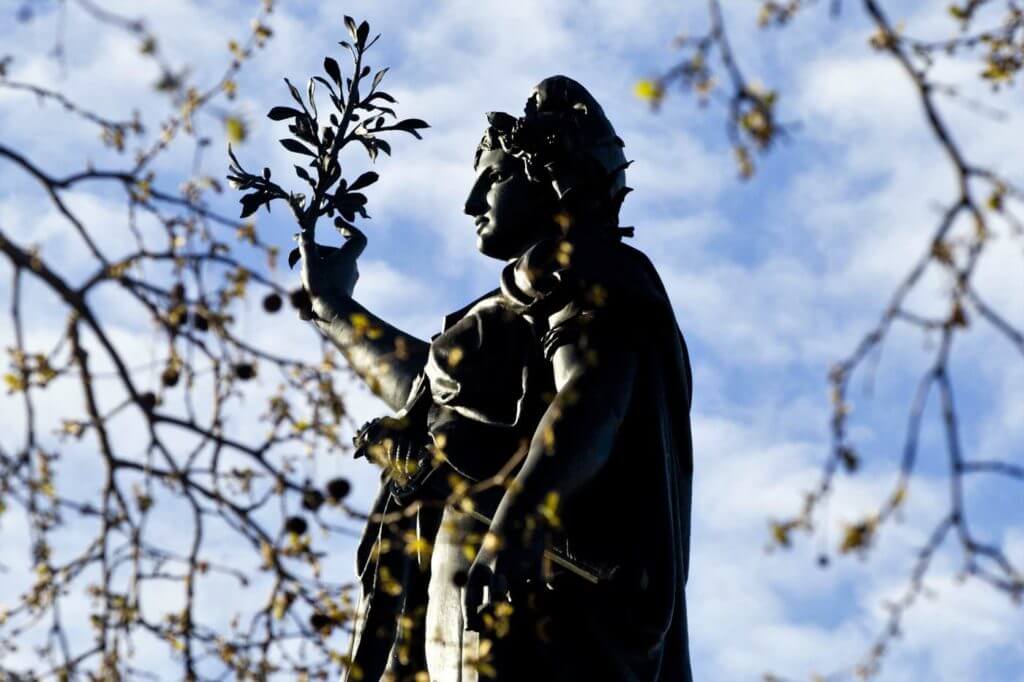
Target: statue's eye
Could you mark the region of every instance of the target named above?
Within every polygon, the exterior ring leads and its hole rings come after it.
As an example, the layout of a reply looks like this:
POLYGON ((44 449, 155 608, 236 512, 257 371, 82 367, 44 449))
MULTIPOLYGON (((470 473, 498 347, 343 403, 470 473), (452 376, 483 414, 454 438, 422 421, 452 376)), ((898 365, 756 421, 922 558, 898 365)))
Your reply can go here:
POLYGON ((490 174, 490 178, 493 183, 499 183, 508 179, 512 176, 510 174, 504 171, 500 170, 492 170, 490 174))

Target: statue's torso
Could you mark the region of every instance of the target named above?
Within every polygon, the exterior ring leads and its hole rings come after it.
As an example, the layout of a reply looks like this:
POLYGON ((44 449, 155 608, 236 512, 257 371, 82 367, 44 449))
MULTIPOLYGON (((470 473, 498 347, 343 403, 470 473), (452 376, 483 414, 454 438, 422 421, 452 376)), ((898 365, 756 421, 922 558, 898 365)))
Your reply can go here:
MULTIPOLYGON (((554 583, 551 617, 560 628, 579 629, 556 654, 556 659, 589 649, 595 639, 613 638, 619 647, 602 652, 603 659, 627 666, 643 679, 676 679, 673 675, 657 677, 659 666, 663 674, 681 667, 685 651, 685 604, 682 595, 687 559, 690 467, 688 361, 660 283, 648 293, 643 266, 628 261, 626 274, 606 283, 612 307, 596 310, 588 287, 568 296, 549 295, 556 308, 550 311, 503 291, 494 291, 446 318, 442 331, 433 338, 424 376, 431 403, 425 425, 453 468, 471 484, 492 478, 517 453, 524 454, 555 389, 550 357, 553 344, 560 343, 556 326, 575 317, 589 320, 589 334, 620 336, 619 329, 637 329, 621 341, 633 345, 638 357, 637 380, 628 412, 617 430, 614 447, 601 471, 565 502, 560 551, 589 565, 619 568, 610 582, 593 585, 569 574, 554 583), (662 655, 676 662, 659 664, 662 655)), ((433 546, 427 590, 424 646, 431 680, 469 682, 475 675, 464 663, 474 657, 473 638, 463 630, 460 592, 454 577, 467 568, 487 527, 464 510, 489 513, 505 488, 496 484, 489 495, 476 496, 471 507, 445 506, 433 546)))
POLYGON ((533 319, 511 310, 501 292, 495 291, 482 297, 466 308, 446 317, 443 331, 433 338, 424 372, 430 388, 432 403, 427 416, 427 427, 436 445, 440 446, 452 466, 469 481, 476 482, 496 475, 506 463, 529 443, 538 422, 555 390, 550 364, 544 358, 533 319))

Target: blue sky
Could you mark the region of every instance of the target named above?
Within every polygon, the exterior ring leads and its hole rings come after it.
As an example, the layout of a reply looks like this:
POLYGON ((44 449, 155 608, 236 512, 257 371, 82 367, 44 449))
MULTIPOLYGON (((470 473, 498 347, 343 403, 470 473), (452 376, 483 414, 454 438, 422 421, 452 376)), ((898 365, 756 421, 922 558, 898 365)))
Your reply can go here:
MULTIPOLYGON (((385 88, 399 99, 399 113, 431 122, 424 140, 395 139, 394 157, 377 163, 382 180, 369 190, 368 246, 355 297, 380 315, 422 338, 437 331, 442 316, 495 285, 500 265, 475 253, 472 223, 461 213, 486 110, 520 111, 533 83, 558 72, 574 77, 591 89, 625 141, 630 167, 623 223, 637 226, 634 245, 648 253, 665 281, 691 350, 694 373, 695 500, 689 602, 694 671, 698 680, 754 680, 767 671, 802 679, 856 662, 885 620, 884 601, 903 590, 913 553, 946 508, 944 461, 934 408, 928 412, 920 467, 901 523, 887 527, 867 562, 843 556, 824 571, 814 561, 822 541, 834 548, 842 524, 871 512, 892 485, 912 383, 928 360, 928 338, 900 329, 885 346, 871 393, 854 391, 854 432, 867 461, 856 477, 842 480, 828 508, 823 535, 783 553, 764 553, 769 519, 794 513, 828 449, 827 368, 847 353, 883 308, 893 288, 928 242, 940 200, 951 193, 953 177, 930 137, 921 131, 921 113, 909 84, 893 65, 867 48, 868 28, 855 2, 834 22, 824 7, 812 7, 785 31, 758 31, 754 3, 726 2, 734 46, 749 75, 781 90, 781 116, 799 123, 790 139, 761 160, 753 182, 738 180, 719 111, 673 95, 656 115, 632 95, 632 84, 672 63, 671 38, 703 29, 703 4, 654 0, 570 2, 454 0, 447 2, 282 3, 271 18, 275 36, 242 75, 237 103, 250 125, 249 140, 236 151, 246 165, 266 163, 283 175, 292 162, 275 141, 285 132, 262 115, 287 97, 281 77, 303 82, 344 36, 343 13, 366 19, 384 36, 371 53, 373 65, 391 66, 385 88)), ((956 582, 959 554, 942 553, 928 582, 937 596, 914 607, 880 677, 884 680, 1024 680, 1024 612, 981 584, 956 582)), ((56 83, 69 97, 116 118, 138 108, 155 131, 164 103, 152 94, 155 67, 139 59, 134 41, 71 13, 66 76, 46 54, 55 33, 51 15, 21 26, 8 6, 0 23, 0 54, 13 54, 12 79, 56 83)), ((962 340, 952 367, 964 416, 967 452, 1020 459, 1024 438, 1024 366, 1011 347, 979 324, 962 340)), ((226 36, 241 34, 257 3, 217 2, 109 2, 104 5, 147 16, 172 64, 188 63, 201 83, 217 77, 227 59, 226 36)), ((126 164, 98 145, 94 131, 21 94, 0 90, 0 127, 5 141, 56 174, 87 157, 99 166, 126 164)), ((76 268, 88 262, 68 243, 64 226, 25 176, 0 165, 0 227, 76 268)), ((1020 182, 1023 151, 1020 87, 997 98, 1007 117, 998 123, 948 101, 943 110, 966 148, 1020 182)), ((1001 541, 1018 566, 1024 565, 1024 531, 1019 490, 981 481, 967 488, 982 538, 1001 541)), ((979 287, 1009 319, 1024 324, 1020 242, 1001 236, 979 268, 979 287)), ((315 336, 297 320, 263 321, 255 301, 242 324, 269 347, 316 349, 315 336)), ((885 4, 917 36, 953 32, 942 2, 885 4)), ((124 225, 121 205, 98 187, 85 187, 71 201, 91 223, 124 225)), ((374 474, 367 465, 323 457, 317 473, 340 472, 356 480, 363 502, 372 494, 374 474)), ((130 315, 109 311, 125 351, 146 358, 151 330, 134 328, 130 315)), ((930 272, 915 299, 922 312, 945 310, 951 283, 930 272)), ((941 79, 987 98, 972 62, 940 63, 941 79)), ((227 170, 219 122, 208 118, 199 123, 213 140, 204 171, 219 178, 227 170)), ((258 216, 260 234, 287 249, 292 229, 282 211, 258 216)), ((53 335, 60 319, 41 293, 28 322, 38 339, 53 335)), ((190 163, 188 146, 171 149, 159 167, 172 188, 190 163)), ((384 407, 355 385, 349 394, 351 412, 369 419, 384 407)), ((18 404, 2 396, 0 424, 6 431, 21 423, 18 404)), ((4 518, 0 538, 4 548, 17 547, 23 528, 4 518)), ((332 570, 350 571, 352 547, 339 542, 332 570)), ((53 414, 78 410, 75 394, 57 392, 53 414)), ((255 415, 238 414, 232 426, 241 433, 255 422, 255 415)), ((117 250, 118 235, 103 235, 103 247, 117 250)), ((0 592, 0 602, 11 598, 16 575, 0 592)), ((141 647, 139 655, 165 656, 164 649, 141 647)), ((233 214, 235 197, 226 196, 222 210, 233 214)), ((279 271, 278 281, 295 284, 295 275, 279 271)), ((367 163, 358 159, 348 170, 355 176, 367 163)), ((5 283, 0 302, 6 310, 10 294, 5 283)), ((10 346, 10 330, 0 330, 0 341, 10 346)))

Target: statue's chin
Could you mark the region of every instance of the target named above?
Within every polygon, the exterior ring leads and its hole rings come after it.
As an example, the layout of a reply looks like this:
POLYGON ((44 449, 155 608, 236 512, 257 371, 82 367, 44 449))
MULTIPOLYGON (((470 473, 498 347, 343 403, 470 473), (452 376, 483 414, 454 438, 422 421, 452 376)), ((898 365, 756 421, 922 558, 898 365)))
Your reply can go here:
POLYGON ((482 254, 489 257, 501 260, 506 260, 516 255, 506 253, 509 249, 503 249, 500 243, 495 243, 494 239, 489 239, 487 234, 482 234, 477 236, 477 250, 482 254))
POLYGON ((508 260, 518 258, 534 244, 549 235, 545 233, 528 232, 525 230, 513 231, 503 230, 499 232, 493 231, 490 226, 486 226, 477 236, 477 248, 480 253, 489 257, 501 260, 508 260))

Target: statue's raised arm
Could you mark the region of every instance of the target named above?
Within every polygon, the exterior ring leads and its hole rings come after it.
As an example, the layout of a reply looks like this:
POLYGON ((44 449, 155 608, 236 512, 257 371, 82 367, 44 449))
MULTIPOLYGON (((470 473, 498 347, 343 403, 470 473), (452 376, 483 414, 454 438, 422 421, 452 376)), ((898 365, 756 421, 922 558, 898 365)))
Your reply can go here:
POLYGON ((300 233, 299 240, 302 285, 310 298, 312 316, 318 326, 341 350, 351 367, 383 401, 396 410, 404 406, 415 378, 426 362, 429 344, 404 332, 377 316, 353 299, 353 291, 358 278, 357 260, 367 245, 367 237, 354 226, 342 230, 346 241, 339 249, 315 244, 311 231, 300 233))
POLYGON ((240 198, 242 219, 277 200, 286 201, 299 226, 300 245, 289 254, 289 266, 302 259, 302 280, 309 299, 297 298, 304 319, 313 319, 342 351, 356 372, 394 409, 400 409, 426 356, 427 344, 397 330, 355 302, 351 297, 357 276, 356 260, 366 246, 366 238, 353 224, 357 216, 367 219, 365 188, 378 180, 377 172, 366 172, 351 181, 344 177, 340 159, 343 148, 357 142, 374 161, 379 153, 391 154, 391 146, 381 136, 398 130, 418 137, 427 124, 419 119, 398 119, 391 106, 397 100, 379 87, 388 69, 381 69, 370 79, 371 68, 363 58, 379 37, 369 38, 369 24, 344 17, 351 40, 339 43, 351 53, 353 67, 351 77, 343 77, 338 61, 328 55, 322 64, 327 78, 315 76, 308 81, 305 95, 285 78, 294 106, 275 106, 267 113, 270 120, 288 122, 289 137, 279 140, 283 147, 307 162, 293 167, 296 178, 309 187, 301 192, 289 191, 273 179, 270 167, 257 174, 246 171, 229 146, 230 180, 233 188, 249 192, 240 198), (316 245, 315 232, 319 221, 326 216, 347 240, 341 248, 316 245))

